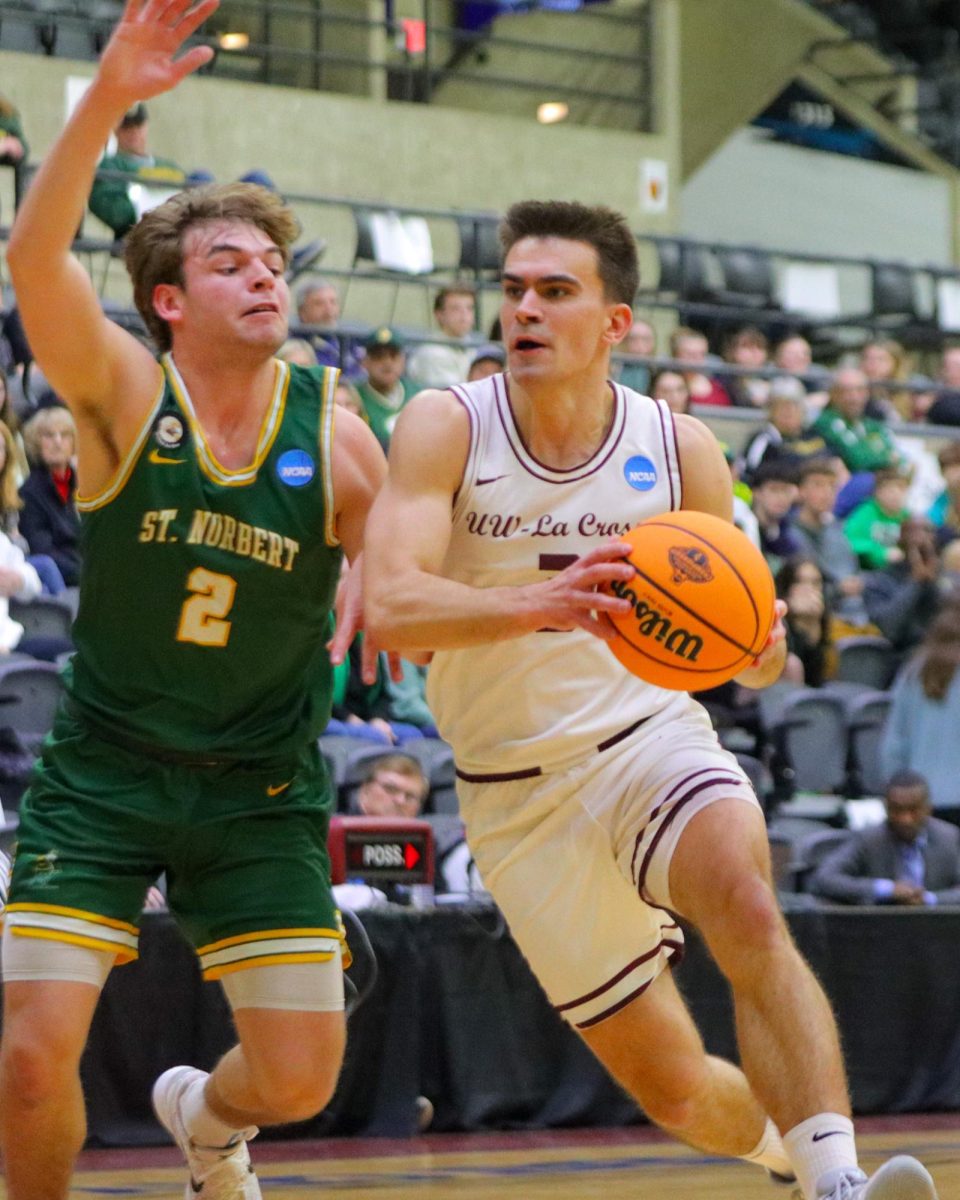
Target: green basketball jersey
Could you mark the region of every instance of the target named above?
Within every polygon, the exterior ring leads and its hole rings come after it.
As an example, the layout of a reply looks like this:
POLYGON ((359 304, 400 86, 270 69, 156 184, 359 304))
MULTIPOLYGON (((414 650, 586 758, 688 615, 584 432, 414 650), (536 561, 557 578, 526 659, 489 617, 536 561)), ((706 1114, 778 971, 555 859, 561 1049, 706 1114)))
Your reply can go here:
POLYGON ((329 719, 333 676, 324 643, 332 631, 332 606, 343 556, 334 529, 331 460, 336 370, 299 368, 276 360, 276 383, 251 465, 238 471, 223 468, 208 445, 171 356, 164 357, 165 381, 150 416, 114 478, 96 495, 79 497, 83 570, 79 612, 74 631, 77 651, 66 679, 70 708, 105 736, 192 756, 242 760, 286 758, 320 733, 329 719))

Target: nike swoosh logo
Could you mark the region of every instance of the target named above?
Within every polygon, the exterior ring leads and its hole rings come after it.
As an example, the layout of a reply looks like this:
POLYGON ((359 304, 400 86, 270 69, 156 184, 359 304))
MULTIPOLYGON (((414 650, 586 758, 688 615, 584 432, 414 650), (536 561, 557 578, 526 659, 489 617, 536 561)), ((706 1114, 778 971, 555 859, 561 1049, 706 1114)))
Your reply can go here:
POLYGON ((148 456, 151 463, 167 465, 182 465, 187 460, 163 457, 157 449, 153 449, 148 456))
POLYGON ((477 479, 475 486, 481 486, 493 483, 507 477, 507 474, 502 474, 497 476, 483 479, 477 479))
POLYGON ((288 789, 292 782, 292 780, 279 785, 268 785, 266 790, 268 797, 273 797, 278 795, 288 789))
POLYGON ((846 1131, 836 1130, 834 1131, 830 1131, 815 1133, 812 1138, 812 1141, 816 1143, 832 1136, 849 1136, 846 1131))

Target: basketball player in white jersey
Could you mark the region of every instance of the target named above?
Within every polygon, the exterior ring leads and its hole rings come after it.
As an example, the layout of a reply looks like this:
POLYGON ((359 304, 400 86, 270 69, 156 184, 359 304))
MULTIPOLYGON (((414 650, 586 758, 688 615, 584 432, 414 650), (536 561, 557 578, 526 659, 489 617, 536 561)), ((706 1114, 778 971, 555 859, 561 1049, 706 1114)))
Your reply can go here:
MULTIPOLYGON (((368 521, 367 624, 380 642, 407 653, 435 652, 427 693, 440 729, 456 750, 462 813, 477 866, 555 1007, 654 1121, 697 1148, 753 1161, 784 1182, 798 1180, 804 1200, 935 1200, 930 1174, 914 1159, 895 1157, 869 1180, 858 1168, 846 1083, 834 1020, 824 995, 790 939, 772 886, 764 816, 736 760, 720 747, 704 710, 686 694, 651 687, 625 672, 604 643, 612 635, 604 617, 628 604, 594 590, 601 582, 630 578, 619 535, 646 517, 669 510, 694 509, 732 519, 731 479, 720 448, 706 426, 609 381, 609 352, 629 331, 638 278, 634 238, 619 214, 569 203, 529 202, 513 206, 500 231, 505 254, 501 319, 508 355, 508 373, 443 391, 424 391, 402 412, 392 439, 389 477, 368 521), (666 966, 683 943, 673 912, 696 924, 733 989, 743 1071, 707 1053, 666 966)), ((779 677, 786 652, 780 619, 768 646, 739 681, 763 687, 779 677)))

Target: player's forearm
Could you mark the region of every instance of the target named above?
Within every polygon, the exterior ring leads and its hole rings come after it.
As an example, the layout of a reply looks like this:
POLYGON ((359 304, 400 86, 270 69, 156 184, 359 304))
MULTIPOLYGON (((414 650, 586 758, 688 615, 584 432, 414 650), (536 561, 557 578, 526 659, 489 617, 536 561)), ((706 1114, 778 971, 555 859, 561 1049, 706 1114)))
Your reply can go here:
POLYGON ((103 146, 124 110, 124 101, 94 82, 82 98, 62 134, 44 160, 19 209, 10 237, 7 258, 16 287, 18 273, 49 268, 56 260, 67 257, 81 220, 103 146))
POLYGON ((406 653, 460 648, 523 636, 542 626, 534 585, 510 587, 475 588, 456 581, 422 572, 415 572, 403 579, 389 578, 368 580, 365 602, 365 624, 381 647, 406 653))

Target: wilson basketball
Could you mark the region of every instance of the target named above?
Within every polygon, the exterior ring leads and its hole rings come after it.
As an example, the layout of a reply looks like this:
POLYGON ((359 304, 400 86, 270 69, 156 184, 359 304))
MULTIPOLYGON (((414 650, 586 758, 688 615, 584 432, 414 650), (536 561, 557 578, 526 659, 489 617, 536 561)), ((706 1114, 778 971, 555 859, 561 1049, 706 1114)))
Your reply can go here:
POLYGON ((670 689, 692 691, 720 685, 744 670, 764 647, 773 624, 775 591, 771 573, 759 549, 733 524, 706 513, 684 511, 664 514, 642 522, 622 538, 634 547, 627 560, 635 570, 633 580, 613 582, 607 590, 630 601, 633 609, 624 616, 610 615, 618 636, 608 645, 626 669, 648 682, 670 689))

